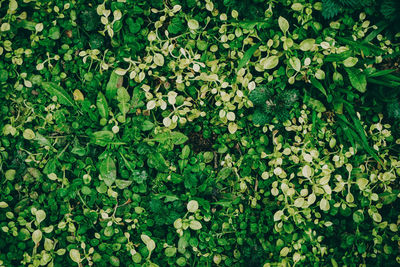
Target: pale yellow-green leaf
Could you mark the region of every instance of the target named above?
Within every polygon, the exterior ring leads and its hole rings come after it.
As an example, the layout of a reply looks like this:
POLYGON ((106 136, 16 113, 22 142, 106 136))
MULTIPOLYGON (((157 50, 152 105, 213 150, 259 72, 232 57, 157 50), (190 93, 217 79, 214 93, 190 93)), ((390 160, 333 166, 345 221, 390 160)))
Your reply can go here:
POLYGON ((164 58, 162 54, 158 53, 157 52, 154 56, 154 63, 158 66, 163 66, 164 64, 164 58))
POLYGON ((2 201, 0 203, 0 208, 7 208, 8 206, 8 204, 6 202, 2 201))
POLYGON ((330 208, 330 206, 329 201, 324 198, 322 198, 320 202, 320 209, 324 211, 328 211, 330 208))
POLYGON ((80 263, 81 259, 80 258, 80 254, 78 250, 76 249, 71 249, 69 253, 70 258, 75 262, 78 263, 80 263))
POLYGON ((283 33, 286 33, 287 32, 289 28, 289 24, 287 20, 283 17, 281 15, 278 19, 278 22, 279 26, 283 33))
POLYGON ((312 173, 312 170, 310 166, 309 165, 305 165, 302 169, 302 175, 307 178, 310 178, 312 173))
POLYGON ((191 220, 190 223, 189 227, 193 230, 200 230, 202 227, 201 223, 199 221, 195 220, 191 220))
POLYGON ((283 211, 281 210, 277 210, 279 211, 275 212, 273 219, 274 217, 274 221, 280 221, 282 216, 283 216, 283 211))
POLYGON ((36 213, 36 220, 38 223, 39 224, 46 218, 46 214, 44 210, 38 210, 36 213))
POLYGON ((288 255, 289 251, 290 251, 288 247, 285 247, 281 249, 280 254, 281 257, 286 257, 288 255))
POLYGON ((382 220, 382 216, 378 213, 373 213, 372 215, 372 219, 376 222, 380 223, 382 220))
POLYGON ((302 51, 307 51, 311 50, 315 43, 315 39, 307 39, 303 40, 300 44, 300 46, 299 46, 302 51))
POLYGON ((25 129, 23 133, 23 137, 28 140, 31 140, 35 138, 35 133, 30 129, 25 129))
POLYGON ((228 124, 228 129, 230 134, 233 134, 237 131, 238 127, 236 123, 231 122, 231 123, 228 124))
POLYGON ((297 207, 302 207, 305 201, 304 198, 300 197, 301 198, 297 198, 294 203, 294 206, 297 207))
POLYGON ((357 179, 357 184, 360 190, 364 190, 366 187, 369 181, 365 178, 361 178, 357 179))
POLYGON ((358 58, 354 57, 350 57, 346 59, 343 62, 344 66, 347 67, 352 67, 356 65, 358 61, 358 58))
POLYGON ((189 20, 188 21, 188 27, 192 30, 197 30, 199 28, 199 24, 197 20, 191 19, 189 20))
POLYGON ((38 229, 36 230, 32 233, 32 239, 36 246, 39 242, 40 242, 42 238, 42 234, 41 230, 38 229))
POLYGON ((144 242, 146 246, 149 251, 150 252, 154 250, 155 248, 155 242, 148 236, 144 234, 142 234, 141 237, 142 241, 144 242))
POLYGON ((295 57, 293 57, 289 59, 289 63, 294 70, 299 71, 300 71, 301 67, 301 63, 299 58, 295 57))
POLYGON ((188 211, 193 213, 197 211, 199 207, 199 205, 197 201, 196 200, 192 200, 190 201, 189 201, 187 205, 187 209, 188 211))
POLYGON ((272 56, 268 57, 264 62, 264 66, 263 64, 264 69, 266 69, 266 70, 275 68, 278 65, 279 61, 279 57, 277 56, 272 56))

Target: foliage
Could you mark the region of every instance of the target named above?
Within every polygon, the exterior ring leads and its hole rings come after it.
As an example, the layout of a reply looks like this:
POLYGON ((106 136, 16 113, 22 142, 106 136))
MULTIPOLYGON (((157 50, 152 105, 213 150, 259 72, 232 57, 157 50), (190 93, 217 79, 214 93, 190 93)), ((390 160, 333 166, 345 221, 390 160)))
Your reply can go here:
POLYGON ((395 31, 397 1, 322 0, 205 0, 33 1, 0 1, 0 241, 0 266, 347 266, 397 266, 400 262, 399 243, 400 159, 399 77, 400 34, 395 31), (327 5, 337 5, 338 9, 326 9, 327 5), (330 20, 322 18, 332 11, 330 20))

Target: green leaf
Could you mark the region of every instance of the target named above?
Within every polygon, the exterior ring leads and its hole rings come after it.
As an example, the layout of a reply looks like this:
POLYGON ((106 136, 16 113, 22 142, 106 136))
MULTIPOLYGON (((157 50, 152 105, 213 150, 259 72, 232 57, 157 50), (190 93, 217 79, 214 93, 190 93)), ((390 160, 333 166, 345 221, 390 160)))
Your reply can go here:
POLYGON ((97 96, 97 100, 96 103, 99 114, 102 118, 108 118, 109 110, 108 104, 106 99, 103 93, 99 92, 97 96))
POLYGON ((109 156, 107 156, 100 164, 100 173, 102 178, 107 186, 111 186, 115 182, 117 173, 116 170, 116 166, 114 160, 109 156))
POLYGON ((171 257, 175 256, 176 252, 177 252, 177 248, 173 247, 167 247, 165 250, 165 254, 167 257, 171 257))
POLYGON ((278 22, 279 26, 283 33, 286 33, 287 32, 289 28, 289 24, 287 20, 283 17, 281 15, 278 19, 278 22))
POLYGON ((291 57, 289 60, 289 63, 292 68, 298 72, 300 71, 301 67, 301 63, 299 58, 295 57, 291 57))
POLYGON ((224 180, 225 179, 230 176, 231 172, 232 174, 232 169, 229 167, 224 167, 219 171, 218 175, 218 179, 224 180))
POLYGON ((126 180, 116 179, 115 182, 116 186, 120 189, 122 190, 128 187, 132 184, 132 181, 126 180))
POLYGON ((353 68, 345 68, 345 69, 349 76, 350 81, 353 87, 362 93, 366 92, 367 81, 366 78, 366 74, 357 69, 353 68))
POLYGON ((165 171, 169 168, 168 167, 164 158, 161 153, 156 152, 158 153, 153 153, 149 154, 147 162, 150 167, 154 168, 159 171, 165 171))
POLYGON ((104 130, 106 131, 99 131, 95 132, 92 134, 92 138, 95 144, 102 146, 106 146, 107 144, 111 143, 114 137, 114 136, 113 132, 104 130))
POLYGON ((238 64, 237 70, 239 70, 245 66, 255 52, 261 44, 262 43, 258 43, 249 48, 245 53, 241 59, 238 64))
POLYGON ((32 239, 36 246, 37 246, 39 242, 40 242, 42 238, 42 234, 41 230, 38 229, 36 230, 32 233, 32 239))
POLYGON ((120 102, 129 102, 130 100, 130 96, 128 92, 124 87, 121 87, 117 89, 117 100, 120 102))
POLYGON ((150 253, 154 250, 156 246, 154 241, 148 236, 144 234, 142 234, 141 237, 142 240, 145 244, 150 253))
POLYGON ((311 50, 315 43, 315 39, 306 39, 304 40, 300 43, 299 48, 303 51, 307 51, 311 50))
POLYGON ((55 96, 57 97, 57 101, 61 104, 69 106, 75 106, 73 99, 69 96, 67 92, 60 86, 52 82, 42 82, 42 86, 50 95, 55 96))
POLYGON ((114 71, 113 71, 110 76, 110 78, 107 84, 106 88, 106 92, 105 96, 109 99, 113 99, 116 95, 119 87, 120 88, 122 86, 123 80, 123 76, 119 75, 114 71))
POLYGON ((165 143, 171 142, 175 145, 179 145, 185 143, 188 139, 188 137, 182 133, 174 131, 170 132, 166 132, 158 134, 152 139, 147 139, 147 141, 154 141, 159 142, 164 144, 165 143))
POLYGON ((199 206, 198 202, 196 200, 192 200, 188 202, 187 207, 188 212, 194 213, 195 212, 198 210, 199 206))
POLYGON ((46 214, 44 210, 38 210, 36 213, 36 220, 39 225, 46 217, 46 214))
POLYGON ((272 56, 268 57, 265 61, 263 65, 266 70, 275 68, 278 65, 279 61, 279 57, 277 56, 272 56))
POLYGON ((364 221, 364 215, 362 210, 358 210, 353 213, 353 218, 354 222, 358 224, 364 221))

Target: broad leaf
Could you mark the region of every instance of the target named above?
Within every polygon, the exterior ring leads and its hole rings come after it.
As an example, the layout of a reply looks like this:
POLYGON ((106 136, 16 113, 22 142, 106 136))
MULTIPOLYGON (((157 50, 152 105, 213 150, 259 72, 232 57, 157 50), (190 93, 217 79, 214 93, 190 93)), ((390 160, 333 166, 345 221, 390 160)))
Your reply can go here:
POLYGON ((115 182, 117 173, 116 170, 116 166, 114 160, 109 156, 108 156, 101 162, 100 167, 100 173, 102 178, 107 186, 111 186, 115 182))
POLYGON ((57 97, 57 101, 61 104, 69 106, 75 106, 73 99, 69 96, 67 92, 60 86, 52 82, 42 82, 42 86, 50 95, 55 96, 57 97))

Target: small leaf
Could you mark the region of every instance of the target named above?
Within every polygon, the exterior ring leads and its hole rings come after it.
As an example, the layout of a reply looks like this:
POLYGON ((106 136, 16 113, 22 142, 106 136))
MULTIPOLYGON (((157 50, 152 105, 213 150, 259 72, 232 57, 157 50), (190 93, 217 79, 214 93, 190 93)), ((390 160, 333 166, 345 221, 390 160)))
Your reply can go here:
POLYGON ((116 179, 115 183, 118 188, 122 190, 128 187, 132 184, 132 181, 126 180, 116 179))
POLYGON ((302 51, 307 51, 311 50, 315 43, 315 39, 306 39, 302 41, 299 46, 302 51))
POLYGON ((81 91, 77 89, 73 92, 73 94, 74 100, 77 101, 83 101, 84 99, 84 97, 81 91))
POLYGON ((145 244, 150 253, 154 250, 156 246, 154 241, 148 236, 144 234, 142 234, 141 237, 142 240, 145 244))
POLYGON ((192 30, 197 30, 199 28, 199 24, 197 20, 191 19, 189 20, 188 21, 188 27, 192 30))
POLYGON ((372 219, 376 222, 380 223, 382 220, 382 216, 378 213, 377 212, 372 214, 372 219))
POLYGON ((116 178, 116 166, 114 160, 109 156, 108 156, 101 162, 100 167, 100 173, 102 178, 107 186, 111 186, 115 182, 116 178))
POLYGON ((74 107, 74 102, 72 99, 64 89, 60 86, 52 82, 42 82, 42 86, 50 95, 55 96, 57 97, 57 101, 61 104, 74 107))
POLYGON ((74 262, 79 263, 80 263, 81 259, 80 258, 80 254, 78 250, 76 249, 71 249, 69 253, 70 257, 74 262))
POLYGON ((245 66, 255 52, 261 44, 262 43, 258 43, 249 48, 245 53, 242 58, 239 62, 238 65, 237 70, 239 70, 245 66))
POLYGON ((167 247, 165 250, 165 254, 167 257, 171 257, 175 256, 176 252, 177 252, 177 248, 175 247, 167 247))
POLYGON ((35 138, 35 133, 30 129, 25 129, 23 133, 23 137, 28 140, 31 140, 35 138))
POLYGON ((36 213, 36 220, 38 223, 39 224, 46 218, 46 214, 45 211, 41 210, 38 210, 36 213))
POLYGON ((114 71, 113 71, 110 76, 110 78, 107 84, 106 88, 106 92, 105 96, 109 99, 113 99, 116 96, 118 88, 122 86, 123 80, 123 76, 120 75, 114 71))
POLYGON ((202 227, 201 223, 199 221, 195 220, 191 220, 189 226, 192 230, 200 230, 202 227))
POLYGON ((320 202, 320 209, 324 211, 328 211, 330 208, 330 206, 329 201, 324 198, 322 198, 320 202))
POLYGON ((358 61, 358 58, 353 57, 349 57, 343 61, 344 66, 347 67, 352 67, 356 65, 358 61))
POLYGON ((325 89, 321 83, 322 82, 320 82, 316 79, 314 77, 310 77, 310 80, 313 86, 315 86, 321 93, 327 97, 327 94, 325 89))
POLYGON ((109 131, 97 131, 92 134, 92 138, 95 144, 102 146, 105 146, 111 142, 114 136, 113 132, 109 131))
POLYGON ((99 114, 102 118, 108 118, 109 110, 108 104, 106 99, 103 93, 99 92, 97 96, 97 99, 96 104, 99 114))
POLYGON ((36 230, 32 233, 32 239, 36 246, 37 246, 39 242, 40 242, 42 238, 42 234, 41 230, 38 229, 36 230))
POLYGON ((365 178, 358 178, 356 184, 357 182, 357 184, 361 191, 365 189, 369 181, 365 178))
POLYGON ((279 211, 275 212, 274 217, 273 216, 274 221, 280 221, 282 216, 284 215, 282 214, 284 214, 282 210, 277 210, 279 211))
POLYGON ((302 169, 302 173, 304 177, 309 178, 311 177, 312 171, 310 166, 309 165, 305 165, 302 169))
POLYGON ((358 210, 353 213, 353 218, 354 222, 358 224, 364 221, 364 215, 362 210, 358 210))
POLYGON ((163 66, 164 64, 164 58, 162 54, 158 53, 157 52, 154 56, 154 60, 153 58, 155 64, 158 66, 163 66))
POLYGON ((278 65, 279 61, 279 57, 277 56, 271 56, 267 58, 264 63, 264 66, 263 66, 266 70, 275 68, 278 65))
POLYGON ((278 22, 279 26, 283 33, 286 33, 287 32, 289 28, 289 24, 287 20, 283 17, 281 15, 278 19, 278 22))
POLYGON ((293 57, 289 59, 289 63, 293 69, 297 71, 298 72, 299 72, 301 68, 301 64, 300 59, 296 57, 293 57))
POLYGON ((367 81, 366 78, 366 74, 357 69, 353 68, 345 68, 345 69, 349 76, 350 81, 353 87, 362 93, 366 92, 367 81))
POLYGON ((199 205, 197 201, 196 200, 193 200, 189 201, 187 205, 187 209, 188 211, 193 213, 198 210, 199 205))

